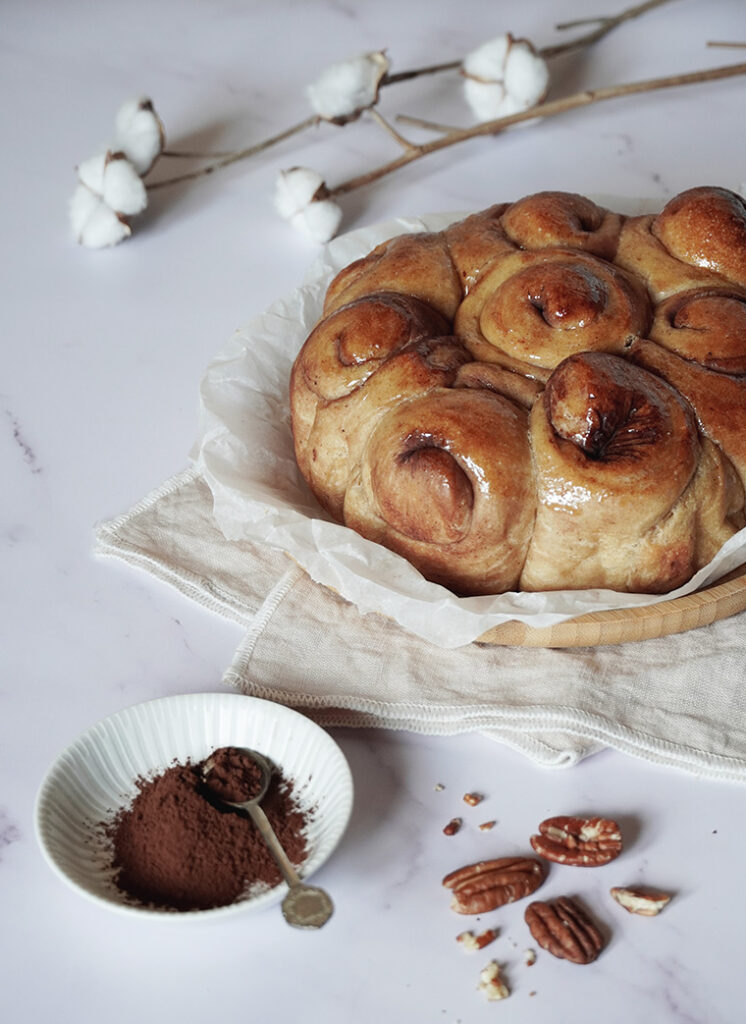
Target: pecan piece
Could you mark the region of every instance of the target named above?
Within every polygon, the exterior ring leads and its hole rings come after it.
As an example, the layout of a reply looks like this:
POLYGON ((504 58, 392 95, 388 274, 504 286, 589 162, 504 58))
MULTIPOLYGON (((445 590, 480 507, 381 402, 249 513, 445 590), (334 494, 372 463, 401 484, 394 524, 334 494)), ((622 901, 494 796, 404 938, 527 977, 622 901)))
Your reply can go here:
POLYGON ((540 946, 556 957, 580 964, 588 964, 596 959, 605 943, 599 931, 581 907, 570 897, 561 897, 548 902, 534 901, 525 911, 525 919, 533 937, 540 946))
POLYGON ((629 912, 644 916, 656 916, 670 901, 672 896, 665 892, 646 889, 623 887, 614 887, 609 891, 613 899, 629 912))
POLYGON ((547 819, 539 825, 539 834, 530 838, 531 845, 535 852, 548 860, 574 866, 600 866, 616 858, 622 852, 622 840, 619 825, 613 820, 599 817, 585 818, 561 816, 547 819))
POLYGON ((501 1000, 508 997, 510 992, 502 976, 500 966, 497 962, 493 960, 480 972, 480 978, 478 986, 478 991, 482 992, 488 1001, 494 1001, 501 1000))
POLYGON ((530 895, 542 884, 546 872, 540 861, 529 857, 507 857, 477 863, 463 867, 444 877, 442 884, 453 891, 451 906, 456 912, 464 914, 481 914, 530 895))
POLYGON ((464 949, 471 951, 480 950, 494 941, 497 937, 498 933, 496 929, 489 928, 476 936, 472 931, 464 931, 457 936, 457 941, 461 944, 464 949))
POLYGON ((441 831, 447 836, 452 836, 458 833, 462 825, 462 818, 452 818, 441 831))

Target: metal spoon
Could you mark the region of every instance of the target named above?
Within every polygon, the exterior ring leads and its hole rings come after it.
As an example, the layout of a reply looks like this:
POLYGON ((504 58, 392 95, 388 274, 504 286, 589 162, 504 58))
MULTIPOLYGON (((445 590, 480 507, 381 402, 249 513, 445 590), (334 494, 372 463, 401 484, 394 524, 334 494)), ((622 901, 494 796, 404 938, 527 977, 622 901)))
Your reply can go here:
MULTIPOLYGON (((263 775, 260 789, 253 798, 242 802, 234 802, 222 799, 214 795, 223 805, 247 812, 256 826, 274 858, 289 888, 282 904, 283 916, 290 925, 300 928, 318 928, 324 925, 333 913, 333 904, 328 894, 322 889, 302 882, 287 856, 263 810, 259 805, 267 791, 274 769, 270 761, 253 749, 240 748, 261 770, 263 775)), ((209 758, 202 766, 202 776, 209 785, 208 777, 214 766, 213 758, 209 758)))

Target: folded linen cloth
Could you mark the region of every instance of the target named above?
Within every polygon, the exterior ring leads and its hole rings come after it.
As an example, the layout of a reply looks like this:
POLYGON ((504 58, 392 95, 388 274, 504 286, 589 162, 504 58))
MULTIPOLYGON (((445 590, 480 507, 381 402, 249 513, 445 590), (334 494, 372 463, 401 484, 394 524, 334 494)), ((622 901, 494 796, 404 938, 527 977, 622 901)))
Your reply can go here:
POLYGON ((364 614, 332 591, 313 582, 282 550, 227 540, 212 520, 212 493, 194 468, 173 477, 124 515, 97 528, 96 551, 139 566, 206 607, 243 625, 247 631, 223 680, 241 692, 281 702, 304 711, 324 725, 375 726, 446 735, 476 730, 512 747, 543 766, 566 767, 605 747, 710 778, 746 782, 746 612, 684 634, 613 646, 566 649, 502 647, 474 643, 455 649, 436 648, 380 614, 364 614))

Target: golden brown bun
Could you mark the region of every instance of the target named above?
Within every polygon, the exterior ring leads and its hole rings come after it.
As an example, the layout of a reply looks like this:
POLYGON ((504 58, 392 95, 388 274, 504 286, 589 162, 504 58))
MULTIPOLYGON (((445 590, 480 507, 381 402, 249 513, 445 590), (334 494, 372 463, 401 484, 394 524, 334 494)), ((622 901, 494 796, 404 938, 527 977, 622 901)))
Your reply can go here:
POLYGON ((522 248, 535 249, 550 247, 569 247, 609 260, 614 258, 618 244, 623 218, 578 194, 553 191, 547 191, 528 196, 510 205, 502 216, 502 227, 509 238, 522 248))
POLYGON ((509 204, 499 204, 471 216, 450 226, 444 233, 452 261, 461 281, 464 294, 468 293, 486 268, 497 258, 515 250, 516 246, 510 240, 503 229, 501 217, 509 204))
POLYGON ((552 369, 572 353, 594 350, 621 352, 635 338, 645 333, 651 320, 650 304, 645 291, 636 280, 612 264, 585 253, 565 248, 550 248, 537 251, 517 251, 497 261, 482 277, 460 305, 454 324, 455 333, 462 337, 475 358, 487 362, 493 361, 507 368, 545 380, 552 369))
POLYGON ((389 291, 410 295, 427 303, 448 320, 452 319, 461 301, 463 292, 459 276, 454 266, 443 233, 399 236, 378 246, 367 256, 351 264, 337 275, 328 288, 324 308, 325 316, 341 306, 362 296, 381 291, 389 291))
MULTIPOLYGON (((521 579, 522 590, 605 587, 622 591, 665 592, 683 584, 699 566, 702 550, 715 551, 733 532, 718 521, 702 522, 698 492, 714 495, 725 487, 717 454, 709 450, 705 459, 692 412, 686 402, 661 379, 617 357, 602 353, 584 353, 567 358, 554 372, 531 412, 530 433, 537 483, 537 511, 535 527, 521 579)), ((729 504, 725 494, 720 504, 729 504)))
POLYGON ((534 511, 534 483, 526 426, 526 411, 495 392, 467 389, 441 389, 394 406, 379 420, 365 447, 360 469, 347 493, 344 508, 345 522, 366 537, 379 542, 408 558, 427 578, 463 594, 497 593, 516 587, 532 530, 534 511))
POLYGON ((523 590, 595 588, 664 593, 687 581, 744 523, 746 467, 746 208, 738 195, 705 186, 676 196, 658 216, 626 219, 572 193, 544 192, 475 214, 441 232, 396 237, 340 272, 329 287, 322 316, 295 361, 290 388, 292 427, 298 465, 321 505, 337 520, 406 557, 427 578, 465 596, 523 590))
POLYGON ((687 359, 696 361, 705 367, 722 373, 746 375, 746 291, 710 288, 677 293, 661 303, 656 309, 649 336, 652 340, 687 359))
POLYGON ((672 199, 658 216, 630 218, 622 228, 616 261, 645 281, 655 301, 659 301, 676 292, 696 288, 716 287, 731 283, 746 287, 746 205, 741 197, 726 189, 714 187, 698 187, 684 192, 672 199))
POLYGON ((732 463, 746 487, 746 378, 719 373, 684 358, 644 338, 633 345, 630 352, 631 358, 638 364, 657 374, 672 385, 693 407, 701 432, 717 444, 732 463))

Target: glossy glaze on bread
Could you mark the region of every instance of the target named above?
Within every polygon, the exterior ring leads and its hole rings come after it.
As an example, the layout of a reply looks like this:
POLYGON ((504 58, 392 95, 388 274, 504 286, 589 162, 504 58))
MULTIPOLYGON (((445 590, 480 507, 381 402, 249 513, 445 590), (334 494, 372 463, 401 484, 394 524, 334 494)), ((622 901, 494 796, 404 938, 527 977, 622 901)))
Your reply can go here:
POLYGON ((337 520, 406 557, 425 577, 464 596, 523 590, 606 588, 629 592, 665 593, 687 581, 743 525, 746 476, 746 207, 740 197, 719 187, 699 187, 675 197, 657 216, 625 218, 573 193, 547 192, 491 207, 440 232, 395 237, 341 271, 329 286, 322 316, 296 359, 289 388, 297 463, 321 505, 337 520))

